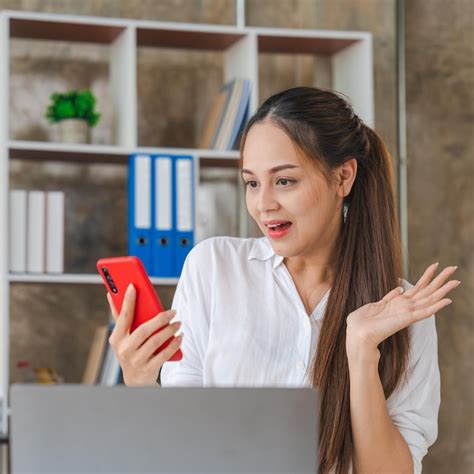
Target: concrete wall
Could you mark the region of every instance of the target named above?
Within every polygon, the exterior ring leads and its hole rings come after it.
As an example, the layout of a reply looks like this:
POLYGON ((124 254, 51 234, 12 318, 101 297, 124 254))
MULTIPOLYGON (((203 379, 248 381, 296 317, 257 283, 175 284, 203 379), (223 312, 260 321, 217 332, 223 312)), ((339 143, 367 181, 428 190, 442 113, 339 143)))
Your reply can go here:
POLYGON ((463 282, 453 293, 453 304, 438 314, 437 321, 442 400, 439 421, 439 435, 437 443, 432 447, 424 463, 425 471, 431 473, 463 473, 474 472, 474 447, 473 418, 474 392, 473 371, 474 338, 472 311, 472 295, 474 291, 474 196, 472 184, 474 173, 474 147, 473 132, 474 98, 474 3, 469 0, 458 0, 447 2, 440 0, 414 0, 406 2, 406 37, 408 154, 409 250, 411 270, 411 281, 416 281, 428 264, 439 261, 441 268, 450 265, 459 265, 455 278, 463 282))

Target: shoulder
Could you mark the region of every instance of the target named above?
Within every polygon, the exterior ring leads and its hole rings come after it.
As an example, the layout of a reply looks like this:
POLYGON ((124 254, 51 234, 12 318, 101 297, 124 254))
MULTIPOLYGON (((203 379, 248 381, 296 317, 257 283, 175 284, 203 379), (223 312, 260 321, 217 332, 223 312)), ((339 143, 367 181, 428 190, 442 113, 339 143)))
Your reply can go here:
POLYGON ((243 261, 247 260, 254 246, 258 243, 259 239, 253 238, 243 238, 224 236, 218 236, 206 239, 198 243, 192 248, 187 257, 188 264, 193 265, 197 263, 205 263, 208 265, 212 263, 222 263, 225 261, 238 259, 243 261))
POLYGON ((217 284, 221 284, 225 279, 235 281, 240 278, 248 271, 248 263, 250 257, 255 250, 254 245, 259 245, 258 239, 252 238, 242 238, 223 236, 209 238, 199 242, 191 249, 186 258, 184 264, 180 277, 181 285, 205 287, 211 284, 215 290, 217 284))

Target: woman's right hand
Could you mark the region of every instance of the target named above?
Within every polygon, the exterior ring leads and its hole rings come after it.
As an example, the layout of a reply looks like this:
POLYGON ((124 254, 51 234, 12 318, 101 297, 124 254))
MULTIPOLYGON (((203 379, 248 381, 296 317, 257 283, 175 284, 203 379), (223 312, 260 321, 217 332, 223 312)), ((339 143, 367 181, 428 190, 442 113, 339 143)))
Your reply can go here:
POLYGON ((162 365, 174 355, 181 345, 182 335, 173 337, 180 326, 180 322, 169 324, 170 320, 175 316, 176 310, 165 311, 139 326, 130 334, 130 329, 134 316, 136 296, 136 290, 130 283, 125 295, 120 316, 117 312, 109 293, 106 295, 116 324, 109 338, 109 342, 122 368, 124 382, 127 386, 148 385, 155 385, 162 365), (173 338, 169 345, 157 354, 153 355, 159 347, 171 337, 173 338), (166 326, 168 326, 156 334, 152 334, 166 326))

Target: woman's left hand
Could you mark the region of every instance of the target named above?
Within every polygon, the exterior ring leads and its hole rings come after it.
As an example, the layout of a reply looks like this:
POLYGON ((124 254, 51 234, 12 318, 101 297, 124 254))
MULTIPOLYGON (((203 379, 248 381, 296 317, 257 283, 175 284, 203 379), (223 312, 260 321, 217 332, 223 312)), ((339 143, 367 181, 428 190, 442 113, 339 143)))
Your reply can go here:
POLYGON ((366 304, 350 314, 347 318, 346 337, 346 348, 367 349, 371 351, 377 350, 377 346, 388 337, 416 322, 428 318, 452 302, 452 300, 445 298, 446 294, 458 286, 461 282, 457 280, 451 280, 446 283, 447 279, 456 271, 457 267, 447 267, 432 281, 439 264, 432 264, 427 269, 414 287, 404 292, 402 288, 398 287, 391 291, 381 300, 377 302, 366 304))

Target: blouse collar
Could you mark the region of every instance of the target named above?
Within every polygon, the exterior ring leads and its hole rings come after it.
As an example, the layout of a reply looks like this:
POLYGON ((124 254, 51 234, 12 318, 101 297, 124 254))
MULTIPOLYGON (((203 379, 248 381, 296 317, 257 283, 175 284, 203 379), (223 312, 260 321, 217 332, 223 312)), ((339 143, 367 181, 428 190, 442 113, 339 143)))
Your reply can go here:
POLYGON ((283 261, 284 257, 275 253, 267 237, 264 237, 259 238, 255 238, 255 239, 251 248, 248 256, 248 260, 256 259, 261 261, 265 261, 271 258, 273 259, 273 269, 279 266, 283 261))

